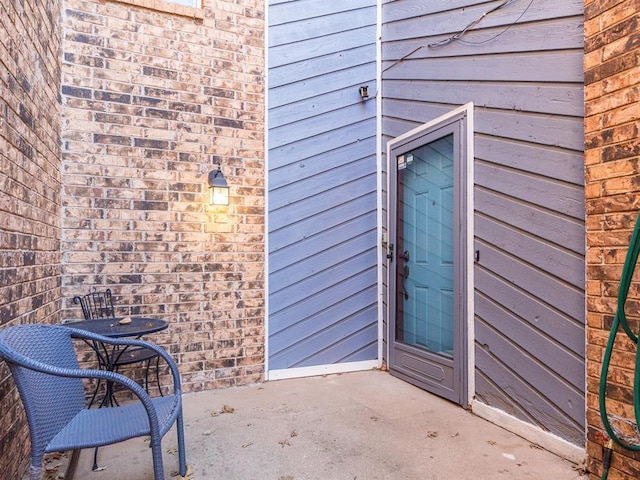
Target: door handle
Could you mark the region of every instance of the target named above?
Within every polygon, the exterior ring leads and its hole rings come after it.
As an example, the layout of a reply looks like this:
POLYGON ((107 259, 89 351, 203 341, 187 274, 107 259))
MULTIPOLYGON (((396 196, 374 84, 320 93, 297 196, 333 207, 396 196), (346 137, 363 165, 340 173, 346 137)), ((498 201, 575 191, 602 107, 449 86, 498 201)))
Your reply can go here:
POLYGON ((398 256, 402 259, 407 262, 410 260, 410 254, 408 250, 404 250, 402 254, 398 256))
POLYGON ((409 300, 409 294, 406 288, 405 280, 409 277, 410 271, 409 266, 405 264, 403 268, 402 279, 402 285, 403 293, 405 300, 409 300))

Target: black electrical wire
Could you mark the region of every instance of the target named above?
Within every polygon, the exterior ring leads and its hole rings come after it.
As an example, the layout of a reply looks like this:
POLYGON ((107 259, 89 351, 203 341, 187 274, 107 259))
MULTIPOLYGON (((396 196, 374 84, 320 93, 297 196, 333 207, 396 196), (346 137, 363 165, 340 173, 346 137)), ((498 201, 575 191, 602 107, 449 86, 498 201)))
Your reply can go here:
MULTIPOLYGON (((428 44, 428 48, 436 48, 444 46, 456 41, 462 41, 461 39, 467 32, 478 24, 487 16, 500 9, 501 9, 519 0, 505 0, 505 1, 484 13, 478 18, 467 25, 464 29, 445 39, 428 44)), ((518 18, 503 30, 492 38, 479 42, 475 42, 463 41, 463 43, 471 45, 480 45, 491 41, 503 34, 513 26, 519 22, 519 21, 529 9, 533 3, 534 0, 530 0, 528 5, 518 18)))
POLYGON ((389 64, 388 66, 381 70, 382 74, 426 46, 429 48, 435 48, 442 47, 456 41, 460 41, 469 45, 481 45, 489 42, 499 37, 519 22, 521 18, 525 15, 535 0, 531 0, 527 6, 517 19, 500 32, 492 37, 488 39, 478 42, 472 42, 461 39, 467 32, 483 20, 487 16, 519 0, 504 0, 502 3, 492 8, 484 13, 477 19, 469 23, 465 28, 453 35, 445 39, 416 47, 415 49, 389 64))
POLYGON ((529 4, 527 6, 517 19, 501 31, 492 37, 482 41, 477 42, 473 42, 461 39, 459 39, 460 42, 467 45, 480 45, 488 43, 494 40, 502 35, 508 31, 512 27, 517 24, 520 20, 527 12, 533 3, 534 0, 530 0, 529 4))

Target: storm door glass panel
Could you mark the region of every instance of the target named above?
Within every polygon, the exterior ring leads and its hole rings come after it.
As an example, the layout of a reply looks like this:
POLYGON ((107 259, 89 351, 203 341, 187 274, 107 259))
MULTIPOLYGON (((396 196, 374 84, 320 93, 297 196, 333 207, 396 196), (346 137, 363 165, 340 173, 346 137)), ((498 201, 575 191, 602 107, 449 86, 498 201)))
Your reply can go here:
POLYGON ((398 170, 398 214, 401 219, 399 223, 398 280, 403 287, 397 289, 396 341, 447 357, 453 357, 454 337, 454 264, 453 227, 454 196, 453 133, 406 153, 399 163, 404 166, 398 170))

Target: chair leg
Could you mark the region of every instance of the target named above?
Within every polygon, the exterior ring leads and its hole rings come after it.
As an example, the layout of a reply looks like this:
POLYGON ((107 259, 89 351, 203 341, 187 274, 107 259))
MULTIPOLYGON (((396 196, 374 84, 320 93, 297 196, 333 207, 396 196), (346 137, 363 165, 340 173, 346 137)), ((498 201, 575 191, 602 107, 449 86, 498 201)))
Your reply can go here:
POLYGON ((162 451, 161 446, 160 439, 153 439, 152 437, 151 443, 152 453, 154 468, 154 480, 164 480, 164 476, 162 455, 162 451))
POLYGON ((160 360, 160 356, 156 356, 156 371, 155 369, 156 376, 156 382, 158 390, 159 390, 160 396, 164 396, 162 390, 160 382, 159 367, 160 360))
POLYGON ((176 425, 178 441, 179 467, 179 472, 182 477, 186 477, 186 457, 185 452, 184 429, 182 412, 180 412, 176 420, 176 425))
MULTIPOLYGON (((164 396, 161 388, 159 371, 160 355, 156 357, 155 368, 156 386, 157 386, 160 396, 164 396)), ((149 359, 146 363, 145 374, 145 389, 149 394, 149 371, 151 367, 151 363, 153 359, 149 359)))
POLYGON ((73 479, 78 462, 81 450, 77 449, 72 451, 65 474, 64 480, 71 480, 73 479))
POLYGON ((146 392, 149 393, 149 379, 148 381, 150 366, 151 368, 151 360, 153 359, 150 359, 146 360, 146 361, 144 386, 146 392))
POLYGON ((30 467, 30 480, 42 480, 42 464, 38 465, 33 465, 33 463, 30 467))
POLYGON ((92 471, 97 471, 99 468, 97 463, 98 447, 95 447, 94 452, 93 458, 93 462, 92 471))

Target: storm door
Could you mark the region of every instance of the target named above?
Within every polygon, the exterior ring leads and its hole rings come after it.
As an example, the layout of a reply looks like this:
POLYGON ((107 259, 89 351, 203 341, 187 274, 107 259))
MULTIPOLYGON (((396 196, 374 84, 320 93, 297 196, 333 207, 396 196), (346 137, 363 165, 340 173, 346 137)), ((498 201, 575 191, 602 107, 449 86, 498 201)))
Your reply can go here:
POLYGON ((466 308, 465 269, 466 235, 464 122, 462 117, 422 130, 398 143, 392 142, 390 150, 390 196, 391 200, 390 241, 395 247, 392 255, 390 287, 390 369, 391 373, 433 393, 460 404, 466 404, 466 308))

